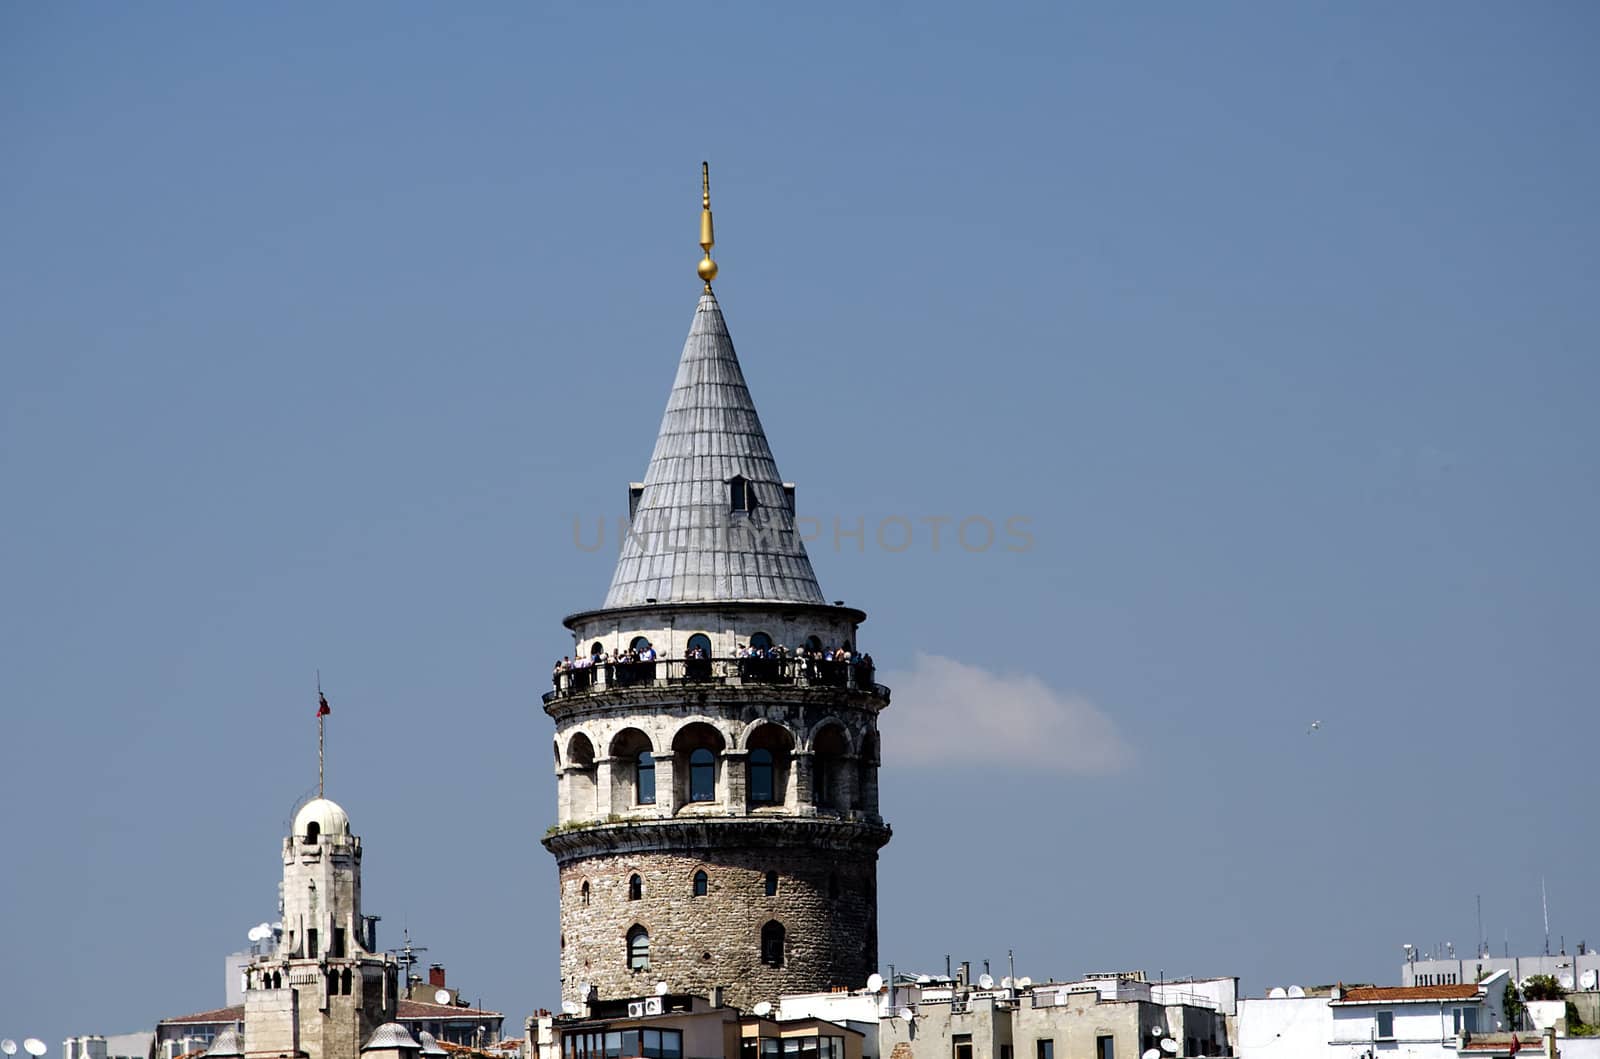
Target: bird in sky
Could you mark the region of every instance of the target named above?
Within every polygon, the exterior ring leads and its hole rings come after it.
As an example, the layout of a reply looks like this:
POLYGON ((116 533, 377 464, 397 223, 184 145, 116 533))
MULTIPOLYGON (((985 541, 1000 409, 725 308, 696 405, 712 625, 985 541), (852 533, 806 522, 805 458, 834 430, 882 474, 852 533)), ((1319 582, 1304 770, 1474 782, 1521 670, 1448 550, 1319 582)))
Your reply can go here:
POLYGON ((1308 734, 1316 732, 1320 730, 1321 724, 1320 720, 1312 720, 1308 729, 1308 734))

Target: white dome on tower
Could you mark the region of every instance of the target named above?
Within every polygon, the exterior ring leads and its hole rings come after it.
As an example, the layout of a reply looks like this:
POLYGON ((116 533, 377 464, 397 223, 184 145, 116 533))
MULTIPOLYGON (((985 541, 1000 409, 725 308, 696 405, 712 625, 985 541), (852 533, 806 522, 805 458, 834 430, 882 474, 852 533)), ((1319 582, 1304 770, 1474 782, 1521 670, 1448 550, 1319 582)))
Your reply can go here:
POLYGON ((343 808, 331 800, 317 797, 300 808, 294 819, 293 832, 294 836, 306 836, 310 831, 311 825, 315 824, 318 835, 348 836, 350 832, 349 817, 343 808))

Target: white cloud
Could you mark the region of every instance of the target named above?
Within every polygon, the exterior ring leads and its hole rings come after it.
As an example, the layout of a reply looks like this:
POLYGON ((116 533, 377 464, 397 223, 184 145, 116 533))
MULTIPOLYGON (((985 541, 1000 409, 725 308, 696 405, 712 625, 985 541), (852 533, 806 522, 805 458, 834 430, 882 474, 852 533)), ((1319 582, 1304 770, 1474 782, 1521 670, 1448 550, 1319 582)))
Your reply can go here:
POLYGON ((1104 774, 1118 771, 1130 763, 1132 754, 1110 718, 1092 702, 1080 696, 1058 692, 1031 674, 998 674, 948 658, 918 652, 913 670, 883 671, 879 678, 893 690, 892 706, 883 714, 884 756, 896 763, 1009 765, 1065 773, 1104 774))

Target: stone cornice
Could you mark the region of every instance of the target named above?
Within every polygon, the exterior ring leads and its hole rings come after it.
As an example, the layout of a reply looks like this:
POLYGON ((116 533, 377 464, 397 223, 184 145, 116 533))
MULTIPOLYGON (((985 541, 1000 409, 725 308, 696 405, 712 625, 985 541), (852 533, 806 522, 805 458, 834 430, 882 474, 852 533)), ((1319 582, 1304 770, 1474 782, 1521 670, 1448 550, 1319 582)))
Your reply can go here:
POLYGON ((820 851, 874 852, 890 841, 891 829, 885 824, 817 817, 701 817, 614 823, 566 829, 547 836, 542 841, 561 865, 594 856, 622 853, 681 852, 697 853, 717 849, 749 850, 767 848, 798 848, 820 851))

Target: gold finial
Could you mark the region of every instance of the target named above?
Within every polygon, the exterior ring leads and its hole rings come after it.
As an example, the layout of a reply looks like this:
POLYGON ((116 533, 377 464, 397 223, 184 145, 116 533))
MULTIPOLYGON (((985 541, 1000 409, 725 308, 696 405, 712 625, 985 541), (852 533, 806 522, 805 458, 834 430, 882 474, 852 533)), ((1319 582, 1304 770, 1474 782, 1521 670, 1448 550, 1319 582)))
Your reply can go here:
POLYGON ((710 252, 714 242, 712 211, 710 207, 709 178, 709 162, 702 162, 703 197, 699 244, 705 253, 697 268, 698 275, 704 282, 704 290, 709 293, 711 289, 711 282, 718 275, 718 267, 712 258, 710 252))

